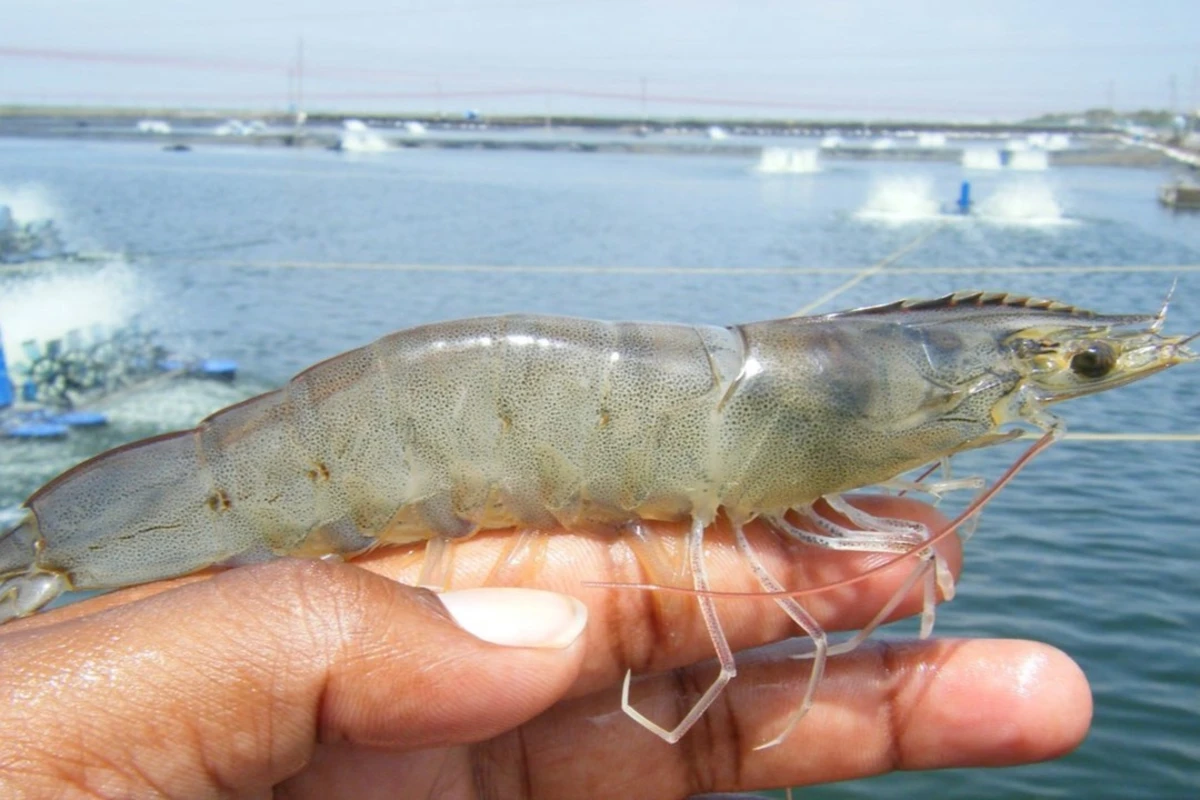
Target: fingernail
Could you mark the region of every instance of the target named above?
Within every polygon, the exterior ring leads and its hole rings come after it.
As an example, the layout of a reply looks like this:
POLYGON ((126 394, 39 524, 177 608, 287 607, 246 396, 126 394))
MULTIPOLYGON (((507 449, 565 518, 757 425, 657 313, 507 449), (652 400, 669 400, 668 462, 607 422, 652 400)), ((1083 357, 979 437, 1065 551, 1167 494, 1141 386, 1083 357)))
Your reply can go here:
POLYGON ((440 600, 460 627, 484 641, 503 646, 564 649, 577 639, 584 629, 587 619, 587 607, 574 597, 547 591, 516 588, 482 588, 453 591, 439 595, 440 600))

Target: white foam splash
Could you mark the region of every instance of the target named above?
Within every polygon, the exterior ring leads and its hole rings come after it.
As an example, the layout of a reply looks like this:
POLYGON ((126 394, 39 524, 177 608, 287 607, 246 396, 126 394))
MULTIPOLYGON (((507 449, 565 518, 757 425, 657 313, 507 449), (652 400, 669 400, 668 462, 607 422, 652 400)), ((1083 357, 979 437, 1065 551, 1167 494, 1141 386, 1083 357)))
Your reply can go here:
POLYGON ((10 279, 0 284, 0 329, 2 333, 4 350, 11 365, 26 360, 20 342, 32 339, 42 343, 54 339, 61 339, 74 329, 86 336, 97 330, 110 332, 123 327, 151 303, 149 293, 143 289, 129 265, 122 262, 113 262, 90 274, 55 274, 31 279, 10 279))
POLYGON ((1008 168, 1019 171, 1045 171, 1049 165, 1048 155, 1044 150, 1014 151, 1009 156, 1008 168))
POLYGON ((967 170, 999 170, 1006 169, 1016 171, 1043 171, 1049 168, 1049 157, 1047 151, 1031 149, 1024 141, 1016 140, 1003 150, 990 148, 967 148, 962 151, 961 164, 967 170))
POLYGON ((918 176, 882 179, 872 185, 866 203, 856 214, 858 218, 900 223, 941 218, 941 205, 935 194, 932 179, 918 176))
POLYGON ((759 163, 755 168, 757 172, 765 174, 797 174, 820 172, 819 151, 813 148, 806 149, 781 147, 767 147, 762 150, 759 163))
POLYGON ((1075 223, 1066 216, 1051 187, 1035 179, 1015 182, 1002 187, 977 203, 975 214, 984 221, 1010 224, 1054 226, 1075 223))
POLYGON ((993 148, 967 148, 962 151, 961 164, 965 169, 984 170, 998 170, 1002 168, 1002 163, 1000 151, 993 148))
POLYGON ((390 147, 387 141, 379 134, 375 132, 365 123, 360 120, 348 119, 343 122, 343 131, 339 139, 338 150, 349 153, 374 153, 387 151, 390 147))
POLYGON ((1041 132, 1042 133, 1032 133, 1025 137, 1031 148, 1049 151, 1058 151, 1070 148, 1070 135, 1058 133, 1053 134, 1041 132))
POLYGON ((0 205, 8 208, 16 222, 22 224, 51 220, 60 215, 58 205, 47 188, 38 184, 21 184, 12 186, 0 186, 0 205))

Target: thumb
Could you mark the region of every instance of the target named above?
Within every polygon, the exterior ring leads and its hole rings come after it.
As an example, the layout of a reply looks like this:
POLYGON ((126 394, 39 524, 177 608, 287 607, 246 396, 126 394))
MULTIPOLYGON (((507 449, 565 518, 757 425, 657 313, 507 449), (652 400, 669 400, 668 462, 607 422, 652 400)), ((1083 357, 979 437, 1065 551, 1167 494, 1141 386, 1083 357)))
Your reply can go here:
POLYGON ((559 699, 573 683, 581 667, 586 608, 574 598, 549 592, 519 589, 478 589, 437 595, 398 584, 353 566, 302 561, 283 561, 238 570, 99 613, 0 633, 0 728, 15 733, 0 740, 0 764, 22 764, 21 787, 33 779, 62 787, 103 783, 104 794, 139 795, 150 789, 193 796, 222 791, 263 789, 299 771, 310 760, 316 742, 348 742, 402 750, 483 740, 529 720, 559 699))

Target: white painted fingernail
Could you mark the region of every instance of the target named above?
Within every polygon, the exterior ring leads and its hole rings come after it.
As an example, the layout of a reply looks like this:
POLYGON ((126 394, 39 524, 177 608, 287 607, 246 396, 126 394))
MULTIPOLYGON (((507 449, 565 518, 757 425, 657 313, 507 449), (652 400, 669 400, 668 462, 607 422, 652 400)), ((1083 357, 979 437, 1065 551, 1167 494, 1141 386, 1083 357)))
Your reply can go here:
POLYGON ((481 588, 453 591, 439 595, 440 600, 460 627, 482 640, 503 646, 563 649, 579 638, 587 622, 587 610, 585 605, 573 597, 548 591, 516 588, 481 588))

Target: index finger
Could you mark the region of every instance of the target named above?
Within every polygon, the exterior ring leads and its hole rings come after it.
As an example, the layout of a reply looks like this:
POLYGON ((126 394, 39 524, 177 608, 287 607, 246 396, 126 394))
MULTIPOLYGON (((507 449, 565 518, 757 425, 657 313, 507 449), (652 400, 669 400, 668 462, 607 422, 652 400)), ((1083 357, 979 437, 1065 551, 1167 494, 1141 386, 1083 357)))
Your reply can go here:
MULTIPOLYGON (((653 523, 651 546, 662 547, 660 567, 677 570, 672 575, 650 574, 627 536, 558 531, 538 534, 537 545, 545 551, 529 568, 510 570, 501 583, 573 594, 589 606, 589 619, 583 672, 569 695, 583 695, 619 681, 626 672, 652 673, 689 665, 713 656, 713 646, 694 598, 639 589, 588 588, 586 582, 635 583, 669 579, 675 586, 690 587, 690 578, 683 564, 682 544, 687 528, 682 524, 653 523)), ((787 588, 801 589, 833 583, 897 557, 890 554, 844 552, 796 544, 773 534, 758 520, 745 529, 762 564, 787 588)), ((889 601, 917 564, 913 559, 901 559, 893 566, 851 586, 802 598, 802 605, 826 631, 855 630, 867 623, 889 601)), ((718 599, 718 614, 734 651, 774 642, 797 633, 796 626, 766 598, 718 599)), ((485 533, 454 544, 448 589, 484 585, 513 544, 512 530, 485 533)), ((715 590, 745 592, 762 591, 728 533, 719 527, 705 535, 705 557, 715 590)), ((9 624, 12 628, 38 626, 126 603, 208 577, 199 575, 119 591, 9 624)), ((408 584, 416 584, 423 562, 419 551, 383 547, 352 562, 373 572, 408 584)), ((921 521, 935 531, 947 521, 934 508, 913 499, 874 495, 855 498, 855 503, 876 516, 921 521)), ((956 575, 961 563, 961 548, 955 536, 938 548, 956 575)), ((917 612, 922 600, 915 588, 893 613, 894 618, 917 612)))
MULTIPOLYGON (((674 586, 691 587, 691 578, 681 562, 686 525, 658 523, 650 527, 665 552, 659 567, 677 568, 673 575, 650 575, 628 537, 561 532, 544 534, 544 553, 536 566, 507 576, 520 585, 574 595, 588 605, 590 620, 584 671, 572 694, 584 694, 619 681, 628 669, 639 675, 685 666, 713 656, 713 646, 694 597, 638 589, 587 587, 590 582, 635 583, 669 579, 674 586)), ((846 552, 798 544, 773 534, 763 523, 757 521, 746 527, 747 536, 764 566, 788 589, 803 589, 833 583, 898 557, 892 554, 846 552)), ((826 631, 855 630, 868 623, 891 598, 919 562, 907 558, 858 584, 802 598, 802 605, 826 631)), ((738 651, 797 635, 797 627, 767 598, 718 599, 718 614, 732 650, 738 651)), ((727 530, 719 526, 705 535, 705 557, 714 590, 735 592, 763 592, 727 530)), ((476 586, 486 580, 512 541, 507 535, 481 535, 455 545, 450 589, 476 586)), ((916 500, 875 495, 856 498, 855 503, 876 516, 902 518, 924 523, 934 532, 947 520, 933 508, 916 500)), ((384 548, 356 562, 366 568, 409 584, 418 580, 420 560, 384 548)), ((956 576, 961 564, 961 547, 955 536, 940 551, 956 576)), ((922 605, 918 586, 901 603, 891 618, 914 614, 922 605)))

